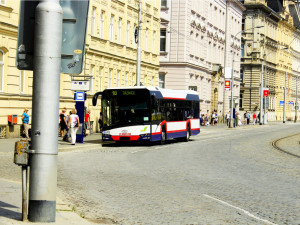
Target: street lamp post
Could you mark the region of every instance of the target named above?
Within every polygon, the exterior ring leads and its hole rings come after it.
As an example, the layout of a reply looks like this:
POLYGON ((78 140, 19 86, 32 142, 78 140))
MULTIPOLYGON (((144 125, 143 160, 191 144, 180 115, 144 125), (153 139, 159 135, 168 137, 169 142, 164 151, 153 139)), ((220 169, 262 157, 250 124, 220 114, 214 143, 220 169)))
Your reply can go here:
MULTIPOLYGON (((231 92, 231 97, 230 114, 230 119, 229 128, 233 128, 233 89, 234 73, 234 50, 232 53, 232 63, 231 80, 231 86, 230 84, 231 92)), ((234 36, 233 40, 241 33, 247 31, 247 30, 251 30, 257 28, 261 28, 265 26, 259 25, 261 26, 257 26, 244 30, 240 31, 234 36)))
MULTIPOLYGON (((297 122, 297 118, 298 104, 298 74, 296 74, 296 93, 295 108, 295 118, 294 122, 296 123, 297 122)), ((300 66, 298 66, 297 71, 298 73, 298 71, 300 67, 300 66)))
POLYGON ((286 89, 287 75, 287 70, 285 73, 285 79, 284 94, 284 98, 283 113, 283 123, 287 122, 286 121, 286 89))

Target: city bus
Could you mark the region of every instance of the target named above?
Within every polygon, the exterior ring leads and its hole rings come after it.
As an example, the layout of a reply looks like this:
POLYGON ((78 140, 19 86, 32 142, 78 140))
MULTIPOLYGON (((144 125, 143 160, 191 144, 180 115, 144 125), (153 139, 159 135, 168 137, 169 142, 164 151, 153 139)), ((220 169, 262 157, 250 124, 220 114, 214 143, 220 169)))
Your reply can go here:
POLYGON ((169 139, 180 139, 189 142, 190 136, 200 134, 199 103, 199 97, 197 91, 187 90, 174 90, 152 87, 136 86, 138 87, 120 88, 109 88, 97 93, 93 97, 93 105, 96 106, 98 96, 101 95, 102 129, 102 139, 104 142, 109 141, 121 142, 125 141, 156 142, 163 144, 169 139))

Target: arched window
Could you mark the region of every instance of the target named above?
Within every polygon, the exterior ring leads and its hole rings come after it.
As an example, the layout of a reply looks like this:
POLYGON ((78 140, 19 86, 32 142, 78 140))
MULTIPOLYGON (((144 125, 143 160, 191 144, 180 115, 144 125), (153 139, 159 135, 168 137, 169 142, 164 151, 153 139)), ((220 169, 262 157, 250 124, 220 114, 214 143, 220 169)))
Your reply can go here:
POLYGON ((0 91, 3 92, 4 74, 4 53, 1 49, 0 51, 0 91))

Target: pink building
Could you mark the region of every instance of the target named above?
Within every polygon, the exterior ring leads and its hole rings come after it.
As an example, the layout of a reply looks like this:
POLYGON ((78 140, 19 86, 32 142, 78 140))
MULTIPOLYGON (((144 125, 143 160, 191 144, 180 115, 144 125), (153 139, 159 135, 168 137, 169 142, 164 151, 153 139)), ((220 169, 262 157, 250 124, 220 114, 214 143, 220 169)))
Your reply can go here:
POLYGON ((160 70, 159 74, 161 87, 173 89, 192 89, 199 92, 201 114, 211 114, 212 110, 217 110, 219 116, 229 111, 230 91, 224 91, 225 68, 232 68, 232 57, 234 57, 234 86, 233 88, 236 107, 238 109, 240 82, 240 58, 241 44, 242 14, 245 9, 242 3, 237 0, 161 0, 161 7, 160 56, 160 70))

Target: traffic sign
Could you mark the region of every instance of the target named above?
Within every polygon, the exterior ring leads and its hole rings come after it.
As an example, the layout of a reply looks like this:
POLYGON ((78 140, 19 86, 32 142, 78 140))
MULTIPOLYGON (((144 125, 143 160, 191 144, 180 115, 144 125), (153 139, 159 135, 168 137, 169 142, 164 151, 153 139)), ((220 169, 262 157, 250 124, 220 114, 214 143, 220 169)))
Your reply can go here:
MULTIPOLYGON (((79 74, 82 72, 85 47, 86 31, 88 16, 89 0, 74 1, 72 0, 60 0, 60 4, 63 10, 63 23, 62 42, 61 65, 61 72, 69 74, 79 74)), ((19 70, 33 70, 34 44, 35 10, 40 1, 32 1, 22 0, 20 4, 19 23, 18 40, 17 49, 16 64, 19 70)))
POLYGON ((232 81, 228 80, 225 80, 225 90, 230 90, 230 82, 232 81))
POLYGON ((269 93, 269 89, 263 89, 263 97, 268 97, 269 93))
POLYGON ((284 101, 280 101, 280 106, 284 106, 284 101))

